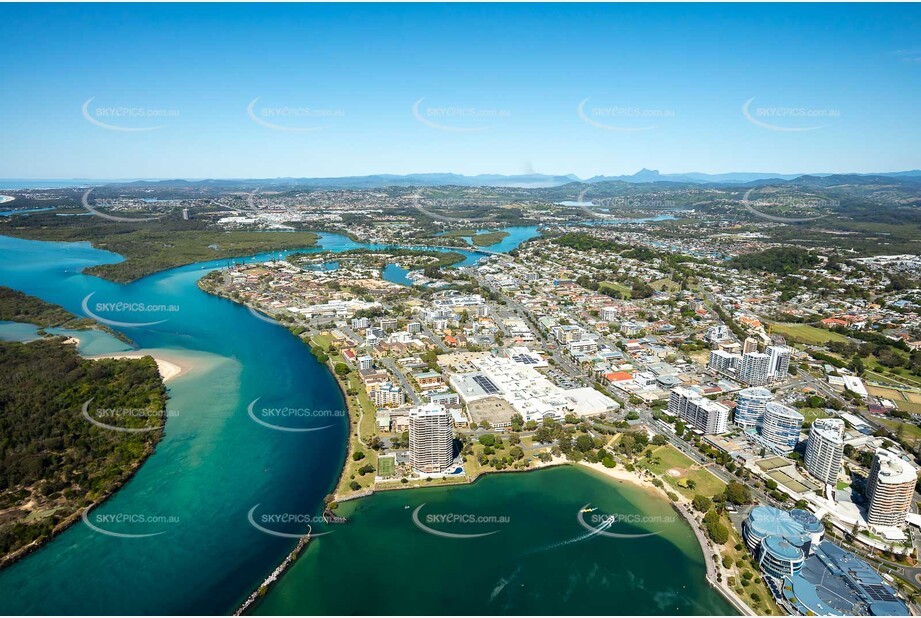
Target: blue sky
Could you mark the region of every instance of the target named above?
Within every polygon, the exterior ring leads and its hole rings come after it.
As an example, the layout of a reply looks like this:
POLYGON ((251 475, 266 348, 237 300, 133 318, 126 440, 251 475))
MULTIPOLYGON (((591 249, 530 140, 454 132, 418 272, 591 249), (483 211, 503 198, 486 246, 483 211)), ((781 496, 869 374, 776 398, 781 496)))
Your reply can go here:
POLYGON ((164 178, 326 176, 416 172, 576 174, 583 177, 632 173, 645 166, 667 172, 872 172, 921 168, 921 8, 917 5, 671 5, 483 5, 115 5, 0 5, 4 53, 0 68, 0 178, 164 178))

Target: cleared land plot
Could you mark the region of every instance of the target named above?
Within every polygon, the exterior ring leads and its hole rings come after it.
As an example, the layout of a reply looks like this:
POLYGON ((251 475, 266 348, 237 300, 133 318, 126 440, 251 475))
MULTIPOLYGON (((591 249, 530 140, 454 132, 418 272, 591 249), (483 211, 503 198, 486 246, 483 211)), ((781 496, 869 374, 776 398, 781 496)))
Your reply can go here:
POLYGON ((921 414, 921 403, 901 402, 900 401, 899 406, 900 409, 913 414, 921 414))
POLYGON ((867 385, 868 393, 873 396, 885 398, 894 402, 899 410, 915 414, 921 413, 921 393, 917 393, 901 389, 871 385, 867 385))
POLYGON ((906 399, 904 392, 894 388, 884 387, 873 385, 867 385, 867 389, 868 393, 874 396, 890 399, 896 402, 902 401, 906 399))
POLYGON ((602 291, 609 289, 615 292, 625 299, 631 299, 631 289, 626 286, 616 282, 609 281, 605 281, 599 284, 599 289, 602 291))
POLYGON ((805 324, 775 323, 770 325, 771 331, 782 335, 789 340, 807 344, 822 344, 831 341, 847 342, 848 338, 838 333, 805 324))
POLYGON ((489 423, 492 426, 507 423, 516 412, 513 406, 503 399, 496 397, 488 397, 474 401, 468 403, 468 412, 473 422, 482 425, 484 421, 489 423))
POLYGON ((921 427, 911 422, 903 422, 894 418, 878 417, 875 419, 897 435, 901 430, 903 437, 912 442, 921 438, 921 427))

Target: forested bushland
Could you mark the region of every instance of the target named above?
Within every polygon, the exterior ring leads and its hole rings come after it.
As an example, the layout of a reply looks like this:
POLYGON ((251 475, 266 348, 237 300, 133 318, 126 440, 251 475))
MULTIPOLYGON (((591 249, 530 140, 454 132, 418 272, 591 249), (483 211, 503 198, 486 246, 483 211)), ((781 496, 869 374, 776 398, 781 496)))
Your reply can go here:
POLYGON ((766 272, 778 275, 794 273, 798 272, 802 269, 814 268, 821 263, 821 259, 813 252, 795 247, 783 247, 779 248, 772 248, 759 252, 740 255, 730 260, 730 265, 736 268, 757 272, 766 272))
POLYGON ((91 360, 80 357, 73 345, 64 344, 60 337, 27 343, 0 342, 0 518, 0 565, 5 555, 34 541, 44 541, 59 525, 68 523, 85 507, 110 493, 130 478, 144 459, 152 453, 163 432, 167 394, 153 358, 91 360), (121 432, 92 425, 82 414, 84 403, 91 399, 89 415, 102 409, 110 412, 99 421, 112 426, 153 429, 139 432, 121 432))
POLYGON ((89 326, 93 324, 91 320, 78 318, 60 306, 49 303, 37 298, 7 287, 0 286, 0 321, 27 322, 45 328, 66 325, 76 328, 89 326))

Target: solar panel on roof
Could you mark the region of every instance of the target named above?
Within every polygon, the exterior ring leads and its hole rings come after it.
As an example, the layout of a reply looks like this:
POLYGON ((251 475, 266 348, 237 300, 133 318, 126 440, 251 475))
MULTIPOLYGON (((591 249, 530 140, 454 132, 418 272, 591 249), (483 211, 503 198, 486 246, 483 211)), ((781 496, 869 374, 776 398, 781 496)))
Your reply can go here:
POLYGON ((496 394, 500 392, 499 388, 488 378, 485 376, 477 375, 472 378, 474 382, 480 386, 487 394, 496 394))
POLYGON ((880 584, 870 584, 868 585, 864 584, 863 588, 867 595, 876 601, 883 601, 898 600, 890 591, 887 586, 880 584))

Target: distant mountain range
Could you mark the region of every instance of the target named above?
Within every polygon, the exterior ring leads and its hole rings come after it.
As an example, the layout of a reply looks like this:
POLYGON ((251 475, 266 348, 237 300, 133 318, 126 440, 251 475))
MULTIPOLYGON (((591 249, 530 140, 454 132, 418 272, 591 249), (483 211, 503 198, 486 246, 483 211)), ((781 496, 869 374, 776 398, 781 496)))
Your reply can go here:
POLYGON ((800 179, 810 179, 813 185, 819 179, 831 179, 838 184, 847 178, 855 182, 886 178, 903 178, 921 181, 921 170, 872 174, 787 174, 738 172, 719 174, 693 173, 675 174, 661 174, 658 170, 644 169, 632 175, 610 176, 597 176, 584 180, 575 175, 557 175, 533 174, 513 175, 483 174, 472 176, 449 173, 431 173, 400 175, 379 175, 321 178, 288 178, 240 180, 165 181, 136 181, 124 184, 131 186, 183 186, 220 187, 259 186, 268 189, 272 187, 327 189, 364 189, 390 187, 441 186, 532 188, 550 188, 575 182, 584 183, 619 182, 634 184, 663 183, 698 184, 740 184, 774 181, 796 182, 800 179))
POLYGON ((886 177, 921 177, 921 170, 868 174, 835 174, 827 173, 805 174, 787 174, 771 173, 737 172, 718 174, 710 174, 694 172, 675 174, 662 174, 657 170, 650 170, 645 168, 632 175, 612 176, 595 176, 584 182, 619 181, 633 183, 670 182, 727 184, 756 182, 762 180, 793 180, 804 177, 861 176, 886 177))
POLYGON ((130 187, 189 187, 238 189, 242 187, 336 189, 365 189, 391 187, 432 186, 500 187, 523 188, 548 188, 575 182, 589 183, 620 182, 634 184, 657 183, 706 184, 742 184, 769 181, 788 181, 824 184, 839 183, 846 179, 856 182, 898 178, 921 181, 921 170, 864 174, 833 174, 829 173, 793 174, 738 172, 711 174, 694 172, 666 174, 645 168, 634 174, 615 176, 596 176, 584 180, 573 174, 563 175, 528 174, 516 175, 482 174, 472 176, 449 173, 424 173, 404 175, 379 174, 375 175, 317 178, 229 179, 186 180, 182 179, 151 180, 105 181, 83 179, 63 180, 0 180, 0 188, 31 188, 99 185, 103 184, 130 187))

